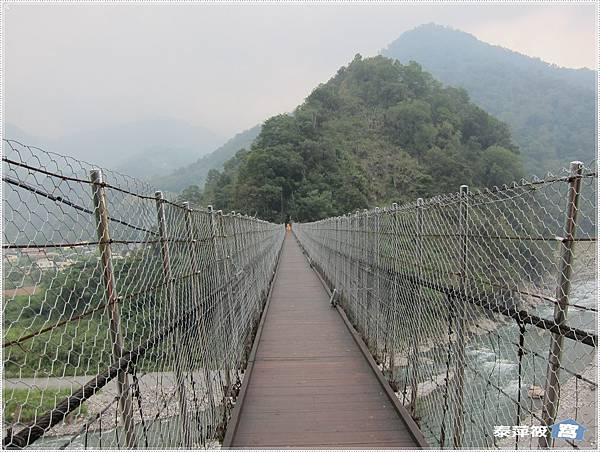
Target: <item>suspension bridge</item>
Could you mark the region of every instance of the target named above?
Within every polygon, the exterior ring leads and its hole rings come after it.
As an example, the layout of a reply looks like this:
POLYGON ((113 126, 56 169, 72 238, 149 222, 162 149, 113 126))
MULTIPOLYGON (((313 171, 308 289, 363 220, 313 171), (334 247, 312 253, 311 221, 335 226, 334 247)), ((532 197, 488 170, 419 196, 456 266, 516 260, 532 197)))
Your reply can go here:
POLYGON ((370 356, 362 341, 348 321, 334 309, 324 286, 310 266, 295 239, 288 231, 283 247, 271 297, 265 311, 264 319, 251 361, 251 372, 245 381, 224 442, 224 447, 257 448, 313 447, 324 448, 411 448, 426 447, 427 443, 415 423, 396 397, 370 356))
POLYGON ((3 142, 3 445, 7 448, 497 448, 595 447, 597 434, 597 332, 596 169, 577 162, 557 174, 478 191, 462 186, 458 192, 292 226, 293 230, 239 213, 195 208, 130 177, 12 141, 3 142), (568 418, 587 430, 583 437, 553 437, 551 426, 568 418))

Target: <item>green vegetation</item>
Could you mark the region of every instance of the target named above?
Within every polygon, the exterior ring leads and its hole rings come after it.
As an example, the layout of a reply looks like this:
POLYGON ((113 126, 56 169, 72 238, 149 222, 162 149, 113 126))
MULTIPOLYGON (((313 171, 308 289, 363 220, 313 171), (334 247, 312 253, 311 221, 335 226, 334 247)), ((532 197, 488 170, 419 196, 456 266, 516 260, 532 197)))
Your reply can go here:
MULTIPOLYGON (((70 375, 85 375, 94 374, 111 362, 110 343, 106 338, 108 327, 108 322, 102 319, 102 313, 98 313, 91 318, 67 324, 54 330, 25 341, 22 346, 14 345, 5 350, 3 371, 6 377, 38 377, 70 375)), ((26 324, 22 323, 15 323, 5 334, 4 341, 14 341, 50 324, 40 320, 26 324)))
POLYGON ((195 203, 212 204, 218 209, 242 211, 269 220, 282 221, 288 213, 295 220, 312 220, 376 205, 414 200, 418 197, 457 191, 460 184, 469 184, 472 188, 519 179, 522 175, 519 153, 511 139, 507 126, 471 103, 465 90, 443 86, 416 63, 405 65, 382 56, 364 59, 358 54, 348 67, 342 67, 332 79, 316 88, 292 114, 276 116, 267 120, 250 150, 242 150, 226 163, 222 171, 209 171, 203 195, 197 190, 186 193, 195 203))
MULTIPOLYGON (((32 389, 3 389, 3 420, 7 423, 27 423, 33 421, 36 417, 44 414, 55 407, 58 402, 71 395, 71 389, 46 389, 42 390, 32 389)), ((72 413, 71 416, 81 416, 87 414, 87 408, 84 404, 72 413)))
POLYGON ((164 190, 175 192, 179 192, 189 186, 203 187, 210 170, 217 169, 221 169, 226 161, 235 155, 240 149, 249 148, 260 132, 261 126, 258 125, 236 135, 214 151, 200 158, 195 162, 190 165, 184 166, 169 174, 152 178, 152 183, 156 186, 164 190))
MULTIPOLYGON (((73 257, 72 264, 62 270, 54 268, 40 271, 35 295, 4 295, 3 300, 3 344, 11 344, 4 347, 3 364, 4 376, 12 378, 38 377, 62 377, 66 375, 95 375, 103 371, 114 361, 108 308, 101 266, 97 253, 73 257)), ((159 248, 155 247, 130 251, 127 256, 113 254, 113 269, 119 299, 116 305, 120 314, 124 350, 133 350, 173 321, 173 300, 166 297, 165 280, 159 248)), ((137 370, 171 370, 171 347, 157 347, 147 351, 137 364, 137 370)), ((197 342, 199 333, 194 315, 206 318, 215 313, 194 311, 185 313, 193 327, 188 327, 185 340, 192 344, 197 342)), ((188 273, 189 255, 172 248, 171 263, 173 271, 188 273)), ((189 278, 177 278, 174 288, 174 300, 185 300, 189 298, 189 278)), ((215 278, 209 278, 201 289, 208 296, 214 293, 215 278)), ((9 274, 16 275, 19 271, 26 272, 37 266, 28 260, 29 265, 24 268, 9 266, 9 274)), ((212 245, 197 248, 199 258, 212 249, 212 245)))
POLYGON ((37 267, 31 265, 31 260, 26 257, 19 257, 8 266, 4 260, 5 269, 8 268, 8 271, 5 270, 3 274, 3 290, 7 290, 24 287, 29 287, 37 285, 41 277, 42 271, 37 267))
MULTIPOLYGON (((103 341, 108 329, 108 323, 102 309, 88 317, 67 324, 27 340, 21 346, 13 345, 4 349, 3 373, 7 377, 37 377, 70 375, 83 375, 97 372, 97 368, 110 361, 110 344, 103 341), (95 338, 101 339, 95 344, 95 338)), ((77 313, 51 290, 43 290, 31 296, 21 295, 5 300, 3 313, 4 325, 3 342, 11 342, 53 325, 62 320, 71 318, 77 313)), ((67 287, 74 284, 70 280, 62 293, 67 293, 67 287)), ((78 292, 70 292, 74 300, 78 292)))
MULTIPOLYGON (((97 257, 86 257, 79 260, 65 270, 47 270, 43 272, 35 295, 20 295, 3 298, 4 342, 10 342, 31 335, 22 345, 15 344, 4 349, 4 375, 10 377, 36 377, 71 375, 94 375, 112 361, 108 314, 104 306, 105 298, 101 271, 97 257)), ((162 302, 161 292, 143 289, 158 282, 156 275, 148 275, 152 268, 148 257, 133 256, 114 260, 117 287, 121 288, 120 295, 124 297, 134 293, 139 294, 118 304, 123 327, 128 328, 135 324, 136 335, 126 335, 125 349, 136 346, 153 332, 158 320, 155 315, 152 323, 151 307, 157 308, 162 302)), ((153 268, 161 268, 158 261, 153 268)))
POLYGON ((544 171, 557 169, 567 166, 570 160, 589 162, 596 157, 596 72, 588 69, 575 69, 561 68, 498 46, 494 46, 480 41, 470 34, 429 23, 404 33, 383 52, 385 56, 398 59, 402 63, 416 61, 447 85, 466 88, 474 103, 507 123, 522 154, 526 170, 541 176, 544 171))

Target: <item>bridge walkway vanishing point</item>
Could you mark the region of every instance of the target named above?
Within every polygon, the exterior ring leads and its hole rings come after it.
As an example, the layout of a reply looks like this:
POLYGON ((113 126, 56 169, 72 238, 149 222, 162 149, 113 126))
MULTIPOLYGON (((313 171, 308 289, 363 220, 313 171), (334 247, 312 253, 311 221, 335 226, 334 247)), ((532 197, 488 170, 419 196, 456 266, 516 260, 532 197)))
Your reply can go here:
POLYGON ((360 349, 367 350, 345 318, 329 304, 330 297, 317 275, 311 268, 294 237, 287 232, 271 294, 259 327, 243 385, 226 434, 223 446, 233 448, 410 448, 428 447, 417 426, 399 402, 370 357, 360 349))

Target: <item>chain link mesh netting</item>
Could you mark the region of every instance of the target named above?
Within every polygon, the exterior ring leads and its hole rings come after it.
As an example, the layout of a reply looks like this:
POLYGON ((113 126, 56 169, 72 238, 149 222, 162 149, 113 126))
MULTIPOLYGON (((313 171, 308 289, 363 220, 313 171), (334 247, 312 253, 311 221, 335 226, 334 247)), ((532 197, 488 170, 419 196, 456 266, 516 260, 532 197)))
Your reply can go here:
POLYGON ((94 171, 90 164, 11 141, 3 142, 3 432, 5 447, 61 448, 118 448, 215 447, 222 436, 242 379, 252 339, 273 276, 284 235, 284 227, 239 214, 190 209, 169 200, 141 181, 110 171, 94 171))
POLYGON ((596 170, 579 164, 558 175, 470 193, 464 186, 460 192, 383 209, 376 209, 294 226, 294 230, 305 251, 329 285, 340 293, 339 302, 365 341, 401 401, 413 415, 432 447, 516 448, 559 447, 597 447, 597 315, 596 170), (587 428, 583 442, 568 439, 556 441, 545 426, 570 417, 587 428))

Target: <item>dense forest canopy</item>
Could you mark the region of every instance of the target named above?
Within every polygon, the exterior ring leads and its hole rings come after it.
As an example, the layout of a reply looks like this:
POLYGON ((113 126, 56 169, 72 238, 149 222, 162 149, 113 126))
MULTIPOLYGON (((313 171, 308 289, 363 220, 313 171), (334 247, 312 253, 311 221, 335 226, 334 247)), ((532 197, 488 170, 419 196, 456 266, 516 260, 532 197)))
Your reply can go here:
MULTIPOLYGON (((444 88, 425 74, 420 82, 428 86, 428 92, 420 91, 410 84, 410 71, 406 67, 396 84, 382 84, 393 70, 374 63, 358 66, 356 61, 326 84, 318 87, 294 113, 267 120, 265 136, 275 137, 285 123, 292 148, 277 150, 303 159, 302 183, 289 184, 284 174, 285 184, 249 179, 255 159, 262 154, 263 162, 276 151, 264 140, 250 163, 244 156, 252 146, 260 131, 258 126, 235 137, 219 149, 190 166, 153 182, 173 192, 186 188, 180 198, 227 208, 246 209, 278 219, 284 211, 303 219, 345 211, 352 200, 357 203, 352 208, 410 199, 416 194, 432 194, 454 189, 458 179, 477 184, 491 185, 507 182, 521 175, 521 164, 515 155, 518 148, 525 174, 542 176, 548 171, 556 171, 573 160, 593 161, 596 154, 596 71, 562 68, 516 52, 480 41, 468 33, 433 24, 426 24, 404 33, 381 53, 421 71, 409 62, 415 61, 443 83, 466 91, 444 88), (487 130, 470 131, 471 125, 462 120, 469 115, 488 117, 479 110, 475 113, 472 106, 450 109, 453 120, 445 120, 439 103, 442 98, 451 104, 468 103, 468 99, 507 124, 514 142, 508 144, 497 138, 503 135, 509 141, 505 126, 498 123, 497 135, 487 130), (482 138, 487 135, 498 146, 482 155, 474 153, 470 137, 482 138), (244 189, 254 200, 243 200, 244 189), (257 205, 262 195, 267 197, 264 205, 257 205), (202 196, 203 186, 208 179, 210 183, 202 196), (242 148, 241 156, 232 158, 242 148)), ((483 140, 479 145, 484 151, 491 146, 483 140)), ((278 145, 285 145, 285 136, 279 135, 278 145)))
POLYGON ((576 69, 562 68, 516 52, 480 41, 468 33, 433 24, 426 24, 404 33, 383 51, 383 55, 397 59, 401 62, 417 61, 443 83, 466 89, 473 102, 507 123, 522 155, 526 172, 542 176, 545 171, 566 167, 572 160, 592 161, 596 155, 596 72, 589 69, 576 69))
POLYGON ((220 209, 241 211, 270 220, 282 221, 288 213, 295 220, 311 220, 393 202, 411 201, 419 197, 457 190, 461 183, 474 187, 500 184, 522 177, 519 152, 511 139, 507 126, 470 102, 465 90, 444 86, 414 62, 406 65, 381 56, 365 59, 358 55, 347 67, 342 67, 332 79, 316 88, 293 113, 276 116, 267 120, 251 148, 242 150, 225 164, 223 171, 209 171, 204 191, 188 190, 182 196, 202 204, 211 204, 220 209))

